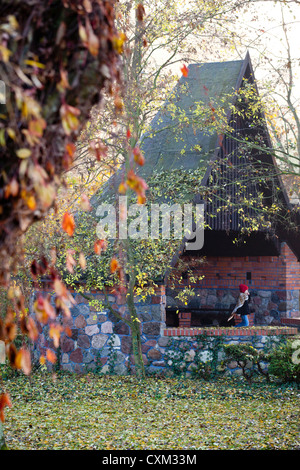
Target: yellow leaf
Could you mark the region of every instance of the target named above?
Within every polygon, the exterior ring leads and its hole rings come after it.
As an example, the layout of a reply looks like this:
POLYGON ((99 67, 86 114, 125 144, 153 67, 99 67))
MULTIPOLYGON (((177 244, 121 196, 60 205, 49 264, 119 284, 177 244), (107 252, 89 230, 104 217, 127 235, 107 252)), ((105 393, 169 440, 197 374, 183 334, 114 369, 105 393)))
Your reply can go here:
POLYGON ((25 64, 30 65, 34 67, 41 68, 41 69, 45 69, 45 65, 39 62, 31 60, 24 60, 25 64))
POLYGON ((125 42, 127 38, 125 34, 124 33, 120 33, 112 38, 112 41, 113 47, 117 52, 117 53, 121 54, 123 51, 124 42, 125 42))
POLYGON ((18 150, 17 151, 16 153, 19 158, 24 159, 29 158, 31 154, 31 150, 26 148, 22 148, 18 150))
POLYGON ((33 195, 27 195, 29 196, 25 198, 27 205, 30 210, 35 210, 36 208, 36 201, 33 195))
POLYGON ((4 46, 0 44, 0 54, 3 61, 4 62, 8 62, 9 60, 9 58, 12 53, 9 49, 4 46))
POLYGON ((39 361, 41 365, 44 365, 46 363, 46 359, 44 355, 41 356, 39 361))
POLYGON ((16 136, 14 129, 10 128, 7 128, 7 133, 12 140, 15 140, 16 136))

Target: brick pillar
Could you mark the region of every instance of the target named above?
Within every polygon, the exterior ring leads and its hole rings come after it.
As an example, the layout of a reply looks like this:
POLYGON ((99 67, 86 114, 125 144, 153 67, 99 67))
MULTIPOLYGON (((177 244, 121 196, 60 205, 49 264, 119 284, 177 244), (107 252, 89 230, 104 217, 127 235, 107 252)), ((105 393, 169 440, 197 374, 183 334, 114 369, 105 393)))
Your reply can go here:
POLYGON ((286 302, 285 309, 282 313, 281 318, 300 318, 300 308, 299 304, 300 288, 300 264, 297 259, 295 255, 286 243, 282 243, 281 248, 281 252, 280 256, 284 264, 285 268, 285 280, 286 302))
POLYGON ((180 313, 179 314, 179 327, 191 327, 191 312, 182 312, 180 313))

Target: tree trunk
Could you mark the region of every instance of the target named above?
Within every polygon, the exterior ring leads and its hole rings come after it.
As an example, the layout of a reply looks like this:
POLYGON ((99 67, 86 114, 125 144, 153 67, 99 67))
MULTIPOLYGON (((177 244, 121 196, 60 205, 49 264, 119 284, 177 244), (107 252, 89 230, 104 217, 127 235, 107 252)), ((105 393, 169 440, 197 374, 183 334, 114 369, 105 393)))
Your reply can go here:
POLYGON ((138 379, 143 380, 145 377, 145 368, 143 359, 142 355, 141 340, 140 336, 139 323, 135 322, 132 327, 131 330, 132 343, 133 349, 133 353, 135 365, 135 372, 138 379))

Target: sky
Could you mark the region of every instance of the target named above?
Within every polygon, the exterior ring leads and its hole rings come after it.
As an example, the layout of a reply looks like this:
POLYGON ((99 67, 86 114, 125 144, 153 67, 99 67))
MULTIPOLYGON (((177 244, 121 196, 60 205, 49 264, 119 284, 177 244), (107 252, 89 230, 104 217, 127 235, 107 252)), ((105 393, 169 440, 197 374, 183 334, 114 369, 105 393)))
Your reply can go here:
MULTIPOLYGON (((293 60, 294 90, 294 95, 295 99, 300 99, 300 33, 300 4, 286 4, 282 10, 279 2, 261 1, 259 2, 254 2, 248 12, 240 15, 237 25, 237 32, 243 37, 245 46, 247 44, 255 69, 255 76, 258 81, 268 80, 271 74, 275 79, 275 72, 281 64, 287 64, 288 50, 290 46, 290 53, 293 60), (286 35, 282 26, 283 18, 286 25, 286 35)), ((240 47, 240 51, 244 48, 240 47)))

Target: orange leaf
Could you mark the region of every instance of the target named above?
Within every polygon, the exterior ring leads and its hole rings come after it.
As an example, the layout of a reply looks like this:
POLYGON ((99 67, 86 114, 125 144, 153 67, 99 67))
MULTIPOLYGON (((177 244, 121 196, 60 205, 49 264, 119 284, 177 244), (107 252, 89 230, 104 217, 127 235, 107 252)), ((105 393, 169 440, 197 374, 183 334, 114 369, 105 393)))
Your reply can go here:
POLYGON ((72 332, 71 328, 67 326, 66 328, 65 326, 65 331, 64 329, 66 335, 70 337, 72 336, 72 332))
POLYGON ((59 343, 61 332, 63 329, 64 328, 60 325, 51 324, 49 331, 49 337, 53 339, 54 346, 57 348, 59 347, 59 343))
POLYGON ((71 142, 70 142, 66 144, 65 148, 68 154, 68 155, 72 157, 74 154, 76 150, 76 145, 71 142))
POLYGON ((120 34, 113 36, 112 41, 113 47, 117 52, 117 53, 121 54, 123 53, 123 49, 124 43, 125 42, 127 38, 125 34, 124 33, 120 33, 120 34))
POLYGON ((39 360, 40 364, 43 365, 46 363, 46 357, 43 355, 42 355, 39 360))
POLYGON ((79 262, 80 266, 84 271, 86 268, 86 260, 84 254, 81 252, 79 255, 79 262))
POLYGON ((87 39, 86 44, 90 53, 95 57, 98 55, 99 47, 99 40, 97 36, 96 36, 90 23, 88 17, 86 17, 86 27, 87 39))
POLYGON ((37 205, 34 196, 28 193, 27 194, 25 197, 25 201, 27 205, 30 210, 35 210, 37 205))
POLYGON ((44 129, 45 131, 46 125, 46 121, 42 118, 38 119, 34 119, 30 120, 28 125, 29 131, 31 135, 37 137, 41 137, 43 134, 44 129))
POLYGON ((124 182, 121 182, 119 186, 118 190, 120 194, 126 194, 127 186, 124 182))
POLYGON ((32 317, 26 318, 24 315, 21 319, 20 324, 20 326, 22 333, 26 334, 31 340, 35 341, 38 337, 38 330, 35 322, 32 317))
POLYGON ((67 289, 65 285, 58 279, 55 279, 54 282, 54 290, 58 297, 62 297, 67 298, 67 289))
POLYGON ((112 258, 110 266, 110 269, 112 273, 117 272, 115 271, 119 270, 120 266, 117 259, 116 258, 112 258))
POLYGON ((76 262, 73 257, 74 250, 67 250, 66 261, 66 266, 68 271, 72 274, 74 273, 74 269, 73 268, 76 264, 76 262))
POLYGON ((135 147, 133 150, 133 154, 134 158, 135 161, 138 165, 143 166, 145 162, 144 156, 143 156, 139 147, 135 147))
POLYGON ((14 365, 17 369, 22 369, 25 374, 25 375, 29 375, 31 371, 31 363, 30 352, 24 348, 21 348, 17 353, 15 360, 14 365))
POLYGON ((72 106, 66 104, 66 103, 61 106, 60 110, 60 114, 62 121, 62 123, 64 130, 67 135, 70 135, 72 132, 77 130, 79 126, 79 121, 77 117, 80 113, 79 109, 72 106))
POLYGON ((94 250, 97 255, 100 255, 102 251, 104 251, 106 249, 107 245, 107 241, 102 239, 100 240, 96 240, 94 244, 94 250))
POLYGON ((182 73, 184 77, 187 77, 189 72, 188 67, 187 69, 186 65, 183 65, 180 70, 181 70, 182 73))
POLYGON ((49 362, 54 363, 56 362, 56 355, 52 350, 48 349, 47 348, 46 354, 46 358, 49 362))
POLYGON ((48 300, 41 295, 39 295, 37 299, 34 303, 33 307, 36 314, 37 318, 38 321, 45 324, 48 322, 49 318, 53 319, 56 318, 56 314, 54 309, 48 300))
POLYGON ((3 423, 4 421, 4 410, 5 406, 11 407, 12 405, 8 394, 6 393, 4 393, 0 395, 0 419, 3 423))
POLYGON ((62 227, 65 232, 70 236, 72 236, 74 232, 75 226, 75 222, 73 216, 67 212, 66 212, 63 217, 62 223, 62 227))

